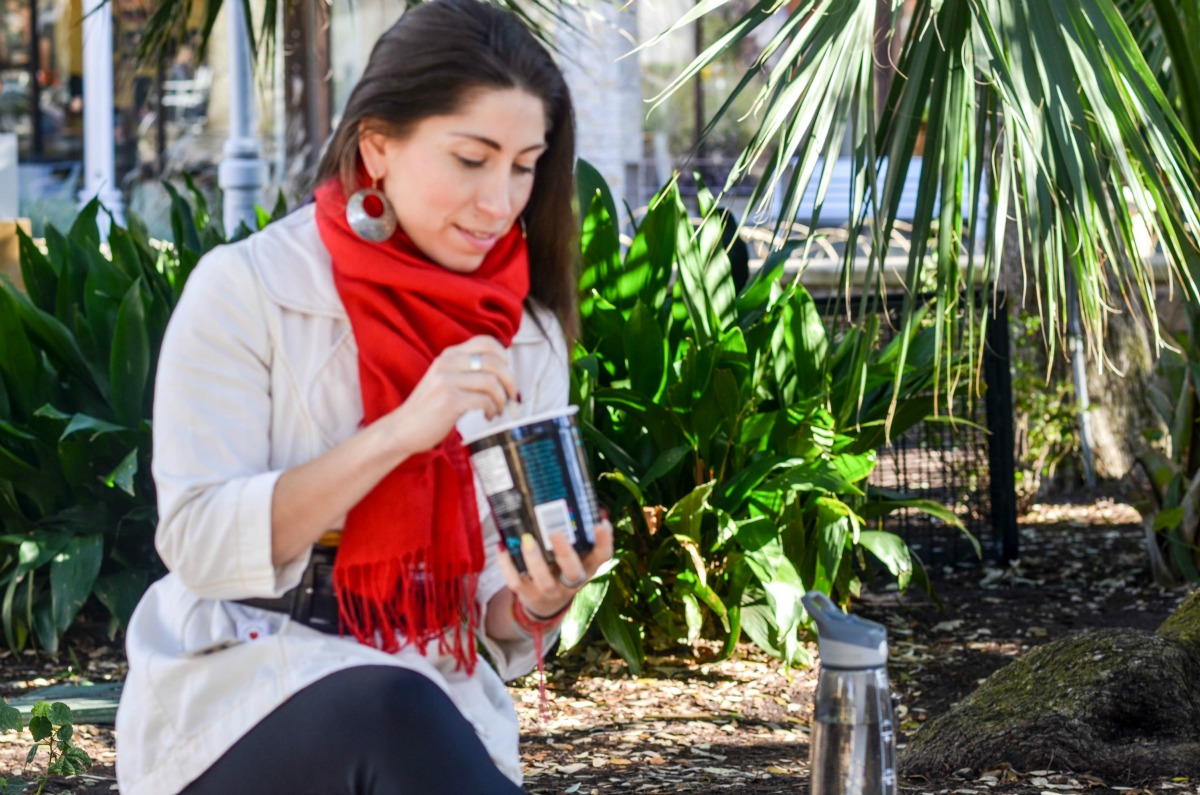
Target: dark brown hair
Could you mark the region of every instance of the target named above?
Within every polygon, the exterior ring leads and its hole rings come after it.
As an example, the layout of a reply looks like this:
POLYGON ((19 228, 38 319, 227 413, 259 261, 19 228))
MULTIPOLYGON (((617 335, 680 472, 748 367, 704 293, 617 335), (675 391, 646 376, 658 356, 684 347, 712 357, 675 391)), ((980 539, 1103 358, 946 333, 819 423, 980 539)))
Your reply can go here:
POLYGON ((526 224, 530 263, 531 296, 557 315, 570 342, 577 333, 576 262, 578 258, 578 223, 573 209, 575 141, 573 110, 566 80, 548 52, 514 14, 476 0, 433 0, 404 13, 398 22, 378 40, 318 168, 317 183, 339 175, 347 195, 357 189, 360 123, 400 139, 427 117, 455 114, 478 89, 521 89, 543 100, 548 124, 547 148, 538 161, 532 194, 522 216, 526 224))

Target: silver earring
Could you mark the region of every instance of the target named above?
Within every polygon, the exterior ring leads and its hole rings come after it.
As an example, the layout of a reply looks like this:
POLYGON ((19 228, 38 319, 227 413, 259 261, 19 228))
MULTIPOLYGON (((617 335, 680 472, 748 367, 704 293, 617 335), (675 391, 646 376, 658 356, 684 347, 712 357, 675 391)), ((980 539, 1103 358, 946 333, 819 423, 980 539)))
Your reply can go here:
POLYGON ((349 197, 346 207, 346 219, 351 229, 361 238, 369 242, 383 242, 391 238, 397 226, 397 219, 393 209, 385 194, 378 188, 379 180, 375 180, 375 186, 358 190, 349 197))
POLYGON ((523 238, 527 239, 527 228, 525 219, 523 215, 519 215, 518 220, 521 232, 523 238))

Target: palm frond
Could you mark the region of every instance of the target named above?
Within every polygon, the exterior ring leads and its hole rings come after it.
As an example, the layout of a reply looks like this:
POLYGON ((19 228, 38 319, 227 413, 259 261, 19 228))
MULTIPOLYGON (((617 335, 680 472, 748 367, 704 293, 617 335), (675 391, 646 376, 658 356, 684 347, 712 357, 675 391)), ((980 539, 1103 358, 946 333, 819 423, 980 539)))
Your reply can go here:
MULTIPOLYGON (((1058 329, 1064 329, 1069 280, 1075 283, 1092 356, 1101 358, 1105 318, 1118 311, 1140 318, 1157 334, 1153 272, 1136 253, 1135 223, 1146 223, 1161 241, 1170 272, 1192 300, 1198 300, 1200 197, 1190 125, 1158 80, 1164 68, 1183 70, 1174 53, 1191 46, 1187 69, 1197 65, 1196 25, 1181 21, 1198 0, 1129 0, 1121 10, 1113 0, 919 0, 906 27, 895 14, 888 35, 904 37, 895 80, 876 123, 873 50, 877 4, 848 0, 801 0, 779 32, 764 45, 754 68, 765 80, 743 80, 733 92, 754 91, 753 134, 726 187, 760 170, 752 201, 764 212, 784 179, 782 214, 775 225, 781 244, 808 190, 816 191, 816 222, 837 156, 848 143, 853 177, 850 236, 866 235, 874 243, 854 285, 856 247, 847 245, 843 286, 870 299, 882 288, 880 269, 918 137, 924 131, 910 253, 903 281, 910 297, 932 282, 943 314, 938 326, 939 349, 980 345, 976 322, 951 323, 949 311, 979 322, 990 309, 960 296, 999 279, 1009 223, 1017 223, 1028 288, 1058 329), (1166 6, 1179 10, 1172 34, 1158 42, 1141 27, 1137 39, 1120 13, 1161 13, 1166 6)), ((716 44, 689 64, 667 90, 676 91, 708 65, 722 48, 744 40, 779 3, 762 2, 733 23, 716 44)), ((721 0, 706 0, 690 13, 694 16, 720 6, 721 0)))

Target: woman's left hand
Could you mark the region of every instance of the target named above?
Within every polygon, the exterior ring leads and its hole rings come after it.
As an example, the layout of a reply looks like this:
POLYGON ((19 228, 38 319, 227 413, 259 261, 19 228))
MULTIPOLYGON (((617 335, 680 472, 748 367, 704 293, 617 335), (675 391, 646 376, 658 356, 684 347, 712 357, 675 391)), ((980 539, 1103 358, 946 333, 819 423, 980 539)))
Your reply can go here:
POLYGON ((530 616, 550 616, 559 612, 613 554, 613 527, 606 519, 594 528, 594 549, 580 557, 562 533, 553 534, 550 540, 559 573, 555 573, 543 556, 537 542, 528 534, 523 538, 522 554, 528 574, 520 575, 508 554, 502 551, 498 556, 498 563, 509 588, 530 616))

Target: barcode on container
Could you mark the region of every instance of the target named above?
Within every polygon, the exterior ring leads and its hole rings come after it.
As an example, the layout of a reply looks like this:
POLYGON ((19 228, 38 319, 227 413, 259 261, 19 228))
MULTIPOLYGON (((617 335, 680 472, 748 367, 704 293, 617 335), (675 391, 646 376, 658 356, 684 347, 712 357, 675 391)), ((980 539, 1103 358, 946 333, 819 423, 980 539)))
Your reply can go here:
POLYGON ((533 510, 541 534, 544 547, 550 549, 550 537, 555 534, 563 534, 572 546, 575 542, 575 533, 571 522, 568 504, 566 500, 561 499, 535 506, 533 510))
POLYGON ((514 483, 502 447, 491 447, 475 453, 471 457, 473 467, 480 480, 487 495, 492 496, 502 492, 514 490, 514 483))

